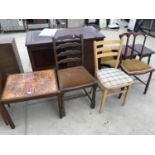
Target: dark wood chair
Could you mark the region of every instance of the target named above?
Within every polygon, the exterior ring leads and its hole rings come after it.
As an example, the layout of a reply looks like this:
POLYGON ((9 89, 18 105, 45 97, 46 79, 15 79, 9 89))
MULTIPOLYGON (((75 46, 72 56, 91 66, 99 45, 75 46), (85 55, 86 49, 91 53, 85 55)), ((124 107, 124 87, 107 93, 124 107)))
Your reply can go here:
POLYGON ((145 57, 148 57, 148 61, 147 62, 149 65, 152 54, 155 54, 155 52, 147 47, 145 45, 147 37, 148 36, 144 33, 140 32, 130 32, 128 33, 124 33, 120 35, 119 34, 120 39, 125 39, 126 41, 125 45, 122 50, 122 58, 128 58, 126 57, 130 58, 132 55, 135 59, 137 55, 138 55, 140 60, 145 57), (141 37, 142 41, 142 44, 136 43, 136 41, 138 37, 141 37))
POLYGON ((95 108, 95 99, 96 93, 97 83, 94 77, 87 71, 83 65, 84 63, 84 57, 83 46, 84 48, 83 41, 83 37, 81 34, 80 36, 74 35, 69 35, 65 36, 56 38, 53 38, 53 44, 54 48, 55 60, 57 72, 59 87, 61 94, 61 103, 63 103, 63 113, 65 116, 64 99, 64 93, 70 91, 76 90, 79 89, 83 89, 85 93, 88 97, 90 100, 91 104, 91 108, 95 108), (90 88, 88 87, 93 88, 92 94, 92 98, 90 95, 86 90, 86 88, 90 88))
MULTIPOLYGON (((138 33, 138 34, 134 32, 130 32, 132 33, 125 33, 121 35, 120 36, 121 40, 125 35, 127 38, 127 42, 124 53, 122 52, 121 60, 121 64, 120 65, 124 72, 125 71, 128 75, 132 75, 138 80, 145 85, 144 94, 146 94, 149 86, 152 75, 152 74, 154 70, 150 65, 145 63, 141 60, 142 58, 143 50, 142 50, 140 55, 140 59, 135 59, 138 54, 134 49, 136 36, 139 35, 145 35, 142 33, 138 33), (142 75, 147 73, 149 73, 149 76, 146 83, 136 75, 142 75), (132 48, 129 48, 132 50, 126 50, 129 49, 128 42, 129 44, 129 39, 132 35, 133 37, 133 41, 132 48)), ((143 44, 143 48, 144 48, 144 44, 145 44, 146 39, 145 37, 143 44)))

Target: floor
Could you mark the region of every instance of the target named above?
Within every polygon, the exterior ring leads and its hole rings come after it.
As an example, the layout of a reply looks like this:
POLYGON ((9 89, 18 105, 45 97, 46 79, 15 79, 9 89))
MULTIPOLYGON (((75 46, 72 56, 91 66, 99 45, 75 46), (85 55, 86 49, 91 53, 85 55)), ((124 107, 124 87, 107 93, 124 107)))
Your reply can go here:
MULTIPOLYGON (((13 131, 9 126, 5 126, 4 122, 0 118, 0 134, 10 134, 14 135, 21 134, 30 134, 28 135, 37 134, 78 134, 97 134, 95 135, 104 134, 155 134, 155 109, 155 98, 154 94, 155 90, 155 75, 154 75, 147 95, 142 94, 144 87, 139 82, 135 82, 129 95, 128 100, 126 106, 121 106, 122 99, 118 99, 116 95, 108 98, 106 103, 104 109, 103 113, 99 114, 98 110, 101 99, 101 91, 97 90, 96 104, 96 108, 92 110, 89 107, 89 102, 87 98, 83 97, 75 99, 65 101, 66 110, 67 116, 60 120, 58 116, 58 111, 57 102, 56 98, 49 98, 18 103, 12 104, 11 108, 8 109, 13 120, 16 126, 16 127, 13 131)), ((25 72, 31 71, 31 66, 25 45, 25 41, 26 33, 22 32, 23 33, 19 33, 1 34, 0 36, 6 36, 15 37, 20 56, 23 66, 25 72)), ((107 39, 118 39, 118 34, 127 31, 122 27, 119 31, 115 30, 102 30, 101 32, 105 35, 107 39)), ((147 42, 147 46, 155 51, 155 38, 148 37, 147 42)), ((151 65, 155 68, 155 56, 153 56, 151 61, 151 65)), ((80 91, 67 94, 68 96, 73 95, 79 93, 83 93, 80 91)))

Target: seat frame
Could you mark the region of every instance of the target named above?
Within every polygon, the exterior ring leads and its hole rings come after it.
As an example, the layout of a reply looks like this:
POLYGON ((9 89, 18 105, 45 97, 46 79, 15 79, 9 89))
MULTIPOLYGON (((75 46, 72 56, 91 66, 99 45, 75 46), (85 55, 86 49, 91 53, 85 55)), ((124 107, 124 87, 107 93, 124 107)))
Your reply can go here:
MULTIPOLYGON (((53 38, 54 58, 55 57, 56 68, 58 84, 60 91, 61 96, 62 112, 64 117, 66 115, 64 101, 64 94, 67 92, 81 89, 83 90, 85 94, 88 98, 91 103, 90 106, 91 108, 95 108, 95 107, 96 89, 98 85, 96 81, 92 83, 82 84, 82 85, 69 88, 67 88, 63 89, 61 86, 60 76, 59 72, 60 68, 59 63, 57 50, 58 48, 57 44, 58 42, 61 47, 61 45, 64 46, 68 44, 68 48, 70 45, 71 47, 73 42, 73 44, 77 41, 78 41, 80 45, 81 57, 81 64, 77 66, 83 66, 85 69, 84 64, 84 46, 83 35, 67 35, 65 36, 60 37, 56 38, 53 38), (90 88, 91 87, 93 91, 87 92, 86 88, 90 88), (90 96, 91 94, 92 92, 92 96, 90 96)), ((75 59, 68 59, 68 61, 64 61, 64 64, 66 64, 75 59)), ((68 98, 74 98, 78 96, 75 96, 73 96, 71 97, 68 98)), ((71 53, 70 52, 68 56, 70 56, 71 53)), ((92 75, 89 72, 90 76, 92 75)), ((63 61, 62 59, 61 63, 63 61)), ((65 67, 68 68, 70 67, 65 67)), ((82 95, 79 96, 78 97, 79 97, 82 95)))

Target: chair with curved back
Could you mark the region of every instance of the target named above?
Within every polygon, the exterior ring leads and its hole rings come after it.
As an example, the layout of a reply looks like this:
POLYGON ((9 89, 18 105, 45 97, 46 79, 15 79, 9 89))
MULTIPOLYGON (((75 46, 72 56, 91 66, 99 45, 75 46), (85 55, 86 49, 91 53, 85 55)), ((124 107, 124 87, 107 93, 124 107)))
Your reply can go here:
POLYGON ((138 80, 145 85, 144 94, 146 94, 149 86, 152 75, 152 74, 154 70, 149 64, 147 64, 144 62, 142 60, 144 52, 145 43, 146 39, 146 35, 143 33, 129 32, 131 33, 125 33, 120 35, 120 38, 122 41, 124 37, 127 37, 126 45, 125 46, 124 51, 122 51, 121 64, 122 65, 120 65, 124 72, 125 71, 128 75, 132 75, 138 80), (141 53, 140 54, 135 51, 135 42, 136 38, 139 34, 140 35, 144 37, 141 53), (149 73, 149 76, 146 83, 136 75, 142 75, 147 73, 149 73), (133 40, 131 45, 129 47, 129 41, 130 37, 133 37, 133 40), (139 56, 139 59, 136 59, 136 56, 139 56))
POLYGON ((95 100, 97 83, 94 77, 88 72, 84 66, 84 54, 83 50, 84 50, 83 36, 81 35, 67 35, 65 36, 60 37, 56 38, 53 38, 53 44, 55 59, 57 74, 59 87, 61 94, 61 98, 63 105, 64 110, 64 114, 65 116, 64 99, 64 95, 66 92, 81 89, 83 89, 85 93, 88 97, 90 100, 91 104, 91 108, 95 108, 95 100), (86 88, 93 88, 93 90, 92 97, 87 93, 86 88))
POLYGON ((139 60, 140 60, 145 57, 148 57, 148 61, 147 62, 149 65, 152 54, 155 54, 155 52, 147 47, 145 46, 146 42, 147 36, 145 33, 141 32, 130 32, 128 33, 124 33, 119 35, 120 39, 122 39, 126 40, 126 42, 124 46, 123 45, 122 54, 122 58, 129 58, 133 57, 136 58, 136 56, 139 56, 139 60), (142 43, 136 43, 136 42, 138 38, 138 37, 142 37, 141 38, 142 43))

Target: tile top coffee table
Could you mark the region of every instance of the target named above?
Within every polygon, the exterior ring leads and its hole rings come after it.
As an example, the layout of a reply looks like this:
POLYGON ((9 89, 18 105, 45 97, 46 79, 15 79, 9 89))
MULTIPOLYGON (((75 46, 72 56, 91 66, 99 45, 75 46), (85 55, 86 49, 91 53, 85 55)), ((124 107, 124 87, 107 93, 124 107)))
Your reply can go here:
MULTIPOLYGON (((13 74, 8 76, 3 92, 1 98, 1 107, 4 118, 6 118, 6 122, 12 127, 10 128, 15 128, 15 127, 8 113, 6 107, 5 109, 5 104, 15 102, 23 101, 51 96, 57 95, 59 99, 59 92, 57 84, 56 75, 54 70, 50 69, 48 70, 38 71, 29 73, 13 74)), ((62 117, 61 109, 61 105, 60 102, 58 102, 60 118, 62 117)))
POLYGON ((56 78, 54 70, 43 70, 45 71, 41 71, 29 73, 17 74, 9 75, 2 95, 1 100, 5 101, 16 100, 26 98, 28 98, 46 95, 54 94, 58 91, 56 78))

